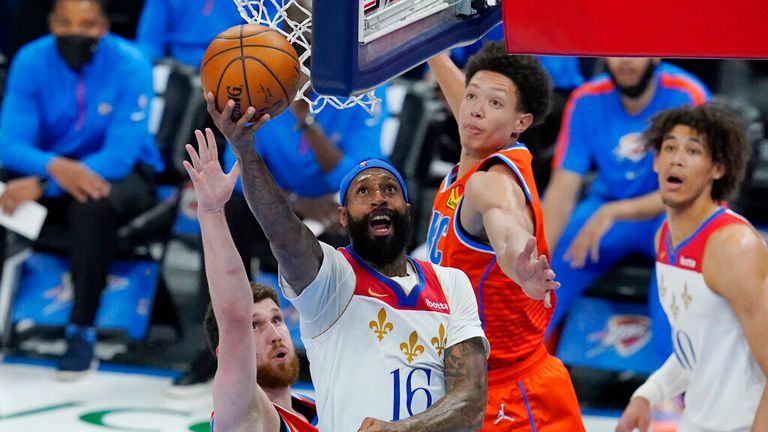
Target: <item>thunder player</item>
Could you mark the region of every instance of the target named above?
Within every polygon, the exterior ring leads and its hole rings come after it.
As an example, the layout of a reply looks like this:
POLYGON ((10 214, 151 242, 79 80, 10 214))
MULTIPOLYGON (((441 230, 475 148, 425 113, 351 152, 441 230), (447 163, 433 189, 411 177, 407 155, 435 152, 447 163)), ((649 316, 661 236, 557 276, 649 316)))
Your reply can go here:
POLYGON ((543 232, 543 220, 531 167, 531 153, 516 138, 533 123, 542 121, 548 110, 551 84, 540 64, 532 57, 507 55, 502 44, 491 43, 484 46, 467 64, 466 87, 461 73, 445 54, 430 60, 430 64, 458 122, 462 148, 460 162, 443 182, 436 197, 428 237, 430 259, 433 263, 460 268, 467 273, 476 291, 484 328, 493 348, 489 361, 489 394, 483 430, 548 431, 583 431, 578 403, 568 372, 559 360, 549 355, 543 343, 544 333, 551 316, 555 298, 551 290, 559 286, 547 264, 548 249, 543 232))
POLYGON ((319 430, 330 432, 363 430, 445 431, 474 430, 481 425, 487 394, 486 357, 488 346, 477 315, 477 304, 467 277, 461 272, 410 259, 404 252, 410 229, 408 193, 400 174, 388 162, 372 159, 360 163, 341 181, 340 223, 350 230, 351 246, 338 250, 319 242, 308 228, 297 219, 254 146, 253 130, 269 119, 263 116, 250 127, 255 111, 251 106, 236 124, 229 119, 235 104, 231 100, 222 113, 217 112, 210 92, 207 96, 209 112, 232 146, 242 170, 242 184, 249 205, 265 233, 278 263, 283 291, 300 312, 302 333, 318 398, 319 430))
POLYGON ((616 432, 645 431, 649 427, 650 405, 684 393, 685 408, 678 427, 679 432, 730 431, 768 431, 768 397, 765 391, 765 375, 768 365, 768 251, 760 236, 744 218, 720 205, 737 187, 743 177, 748 156, 748 148, 742 125, 729 113, 719 108, 706 105, 667 110, 656 115, 645 135, 649 146, 655 150, 654 169, 657 173, 667 217, 656 236, 657 252, 656 269, 659 297, 671 325, 674 353, 635 393, 616 428, 616 432))

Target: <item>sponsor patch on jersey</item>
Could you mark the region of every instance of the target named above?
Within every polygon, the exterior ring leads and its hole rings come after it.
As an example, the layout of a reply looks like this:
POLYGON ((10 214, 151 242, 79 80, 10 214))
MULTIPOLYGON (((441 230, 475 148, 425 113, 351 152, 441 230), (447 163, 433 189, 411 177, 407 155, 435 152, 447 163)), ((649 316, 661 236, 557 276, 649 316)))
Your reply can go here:
POLYGON ((685 266, 691 268, 696 268, 697 264, 696 260, 681 255, 679 261, 680 265, 685 266))
POLYGON ((433 309, 448 311, 449 309, 448 305, 445 303, 436 301, 432 301, 429 299, 425 298, 425 302, 427 306, 433 309))
POLYGON ((452 188, 446 201, 446 206, 452 210, 456 210, 458 203, 461 198, 463 194, 463 186, 457 186, 452 188))

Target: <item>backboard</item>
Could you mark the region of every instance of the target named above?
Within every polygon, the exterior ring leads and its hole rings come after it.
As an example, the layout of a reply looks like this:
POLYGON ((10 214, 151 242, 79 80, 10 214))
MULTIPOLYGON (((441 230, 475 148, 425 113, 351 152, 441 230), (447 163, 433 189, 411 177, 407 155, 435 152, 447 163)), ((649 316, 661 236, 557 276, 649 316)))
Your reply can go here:
POLYGON ((422 63, 434 55, 450 48, 473 42, 480 38, 501 20, 501 6, 494 0, 314 0, 312 6, 311 78, 312 86, 319 94, 346 96, 361 94, 381 84, 422 63))

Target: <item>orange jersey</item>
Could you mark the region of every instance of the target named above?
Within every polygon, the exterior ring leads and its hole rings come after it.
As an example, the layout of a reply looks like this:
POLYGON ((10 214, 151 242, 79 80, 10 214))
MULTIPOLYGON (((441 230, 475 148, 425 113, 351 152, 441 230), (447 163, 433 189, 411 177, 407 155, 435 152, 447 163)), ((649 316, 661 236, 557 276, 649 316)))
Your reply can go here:
MULTIPOLYGON (((471 175, 477 171, 483 171, 496 164, 504 164, 521 187, 534 214, 538 253, 549 257, 549 251, 544 237, 542 212, 531 166, 532 155, 523 144, 516 144, 490 156, 465 173, 461 178, 456 178, 457 166, 442 183, 435 200, 428 236, 429 259, 435 264, 461 269, 467 274, 475 290, 482 323, 491 347, 489 370, 509 367, 533 354, 542 346, 544 334, 555 308, 545 309, 542 301, 529 299, 519 286, 503 273, 497 262, 496 256, 491 246, 474 239, 460 228, 458 215, 465 185, 471 175)), ((551 304, 555 305, 555 296, 553 291, 551 304)))

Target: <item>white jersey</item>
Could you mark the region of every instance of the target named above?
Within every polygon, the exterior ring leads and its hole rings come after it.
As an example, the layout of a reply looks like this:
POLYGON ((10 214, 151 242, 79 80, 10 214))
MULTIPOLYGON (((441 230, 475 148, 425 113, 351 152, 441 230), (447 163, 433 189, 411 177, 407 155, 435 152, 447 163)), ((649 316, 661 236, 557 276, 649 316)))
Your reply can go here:
POLYGON ((705 248, 710 235, 720 228, 733 223, 748 224, 744 219, 730 210, 720 209, 703 223, 692 235, 675 248, 670 247, 667 221, 662 225, 656 268, 659 297, 671 325, 675 357, 681 368, 684 380, 688 382, 684 397, 685 409, 678 428, 679 432, 702 431, 749 431, 765 384, 765 376, 753 357, 735 313, 728 302, 706 285, 701 268, 705 248))
POLYGON ((375 271, 356 255, 351 248, 336 250, 322 243, 324 258, 317 277, 298 297, 281 277, 281 285, 284 293, 299 311, 301 333, 310 363, 310 370, 316 394, 320 432, 356 432, 366 416, 388 421, 394 421, 420 413, 445 395, 444 354, 446 348, 474 337, 482 337, 488 354, 488 344, 480 323, 476 300, 468 278, 460 270, 441 267, 410 259, 407 277, 388 278, 375 271))

